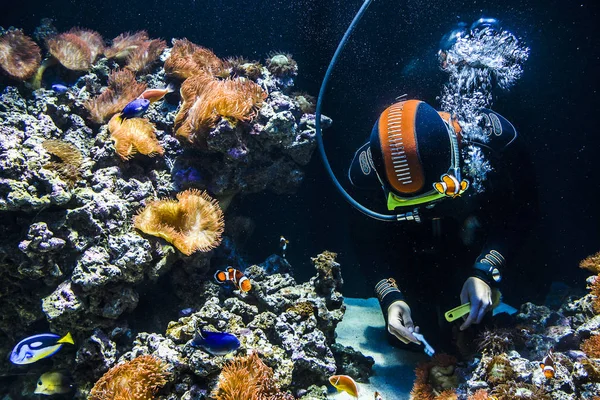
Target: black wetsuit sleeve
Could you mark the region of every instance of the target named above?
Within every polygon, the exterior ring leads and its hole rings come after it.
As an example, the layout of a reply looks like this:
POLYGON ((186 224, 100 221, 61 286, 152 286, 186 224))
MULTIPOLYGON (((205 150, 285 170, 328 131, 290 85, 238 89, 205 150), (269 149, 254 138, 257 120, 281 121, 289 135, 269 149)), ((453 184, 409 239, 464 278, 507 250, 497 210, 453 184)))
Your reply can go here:
POLYGON ((501 273, 510 266, 516 252, 535 222, 538 216, 538 208, 535 173, 525 142, 519 136, 512 144, 494 158, 494 171, 489 179, 490 185, 480 209, 480 216, 487 228, 487 239, 481 252, 477 257, 473 268, 470 272, 470 276, 477 276, 492 285, 496 284, 491 278, 490 274, 483 273, 482 270, 497 268, 501 273))

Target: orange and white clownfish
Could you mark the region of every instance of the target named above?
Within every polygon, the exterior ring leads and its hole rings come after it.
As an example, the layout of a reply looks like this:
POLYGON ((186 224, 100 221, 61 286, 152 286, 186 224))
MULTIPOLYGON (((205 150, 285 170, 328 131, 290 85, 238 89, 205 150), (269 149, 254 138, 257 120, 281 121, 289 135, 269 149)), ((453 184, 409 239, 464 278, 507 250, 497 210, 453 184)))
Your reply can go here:
POLYGON ((549 379, 553 378, 555 374, 554 361, 552 357, 552 351, 550 350, 548 354, 544 358, 540 364, 540 368, 541 368, 546 378, 549 379))
POLYGON ((433 186, 439 193, 449 197, 455 198, 461 195, 469 186, 469 182, 466 180, 459 181, 455 176, 448 174, 443 174, 440 178, 440 182, 434 183, 433 186))
POLYGON ((222 284, 228 281, 232 282, 235 286, 237 288, 243 292, 248 292, 251 288, 251 283, 249 279, 240 271, 229 266, 225 271, 218 270, 214 275, 215 280, 220 284, 222 284))

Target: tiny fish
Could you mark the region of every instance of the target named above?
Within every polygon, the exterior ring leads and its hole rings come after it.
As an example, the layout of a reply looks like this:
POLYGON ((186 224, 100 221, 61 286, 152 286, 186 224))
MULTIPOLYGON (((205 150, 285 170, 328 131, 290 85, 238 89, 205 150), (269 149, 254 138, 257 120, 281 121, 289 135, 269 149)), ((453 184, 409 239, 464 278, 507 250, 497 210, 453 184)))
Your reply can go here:
POLYGON ((282 250, 282 257, 284 258, 286 257, 286 253, 287 247, 289 243, 289 240, 282 236, 280 236, 280 247, 282 250))
POLYGON ((37 385, 34 394, 47 395, 49 396, 57 394, 64 394, 70 392, 73 388, 73 383, 71 378, 65 374, 61 372, 57 371, 50 371, 52 372, 47 372, 41 375, 37 382, 37 385))
POLYGON ((179 316, 182 317, 186 317, 190 315, 195 312, 195 309, 193 308, 185 308, 179 311, 179 316))
POLYGON ((62 84, 56 83, 51 86, 51 88, 57 93, 62 94, 68 91, 69 89, 68 87, 62 84))
POLYGON ((550 350, 549 352, 544 358, 540 364, 540 368, 541 368, 546 378, 549 379, 553 378, 555 374, 554 361, 552 355, 552 351, 550 350))
POLYGON ((168 84, 167 88, 161 89, 148 89, 143 92, 138 98, 139 99, 145 99, 149 100, 151 104, 163 98, 165 95, 174 91, 174 88, 172 84, 168 84))
POLYGON ((33 363, 47 357, 51 356, 61 349, 64 343, 75 344, 71 335, 69 332, 64 337, 51 333, 46 333, 28 337, 22 340, 15 346, 10 355, 10 360, 12 363, 20 365, 33 363))
POLYGON ((230 333, 214 332, 201 330, 200 329, 190 344, 194 347, 200 347, 213 355, 224 356, 236 350, 240 347, 240 342, 236 336, 230 333))
POLYGON ((120 115, 124 118, 128 118, 141 117, 147 110, 150 104, 150 100, 144 99, 135 99, 126 105, 122 111, 120 115))
POLYGON ((379 392, 375 391, 374 394, 374 400, 383 400, 383 398, 379 392))
POLYGON ((358 399, 358 388, 356 383, 350 376, 344 375, 335 375, 330 377, 329 378, 329 382, 339 391, 344 391, 354 397, 358 399))
POLYGON ((229 266, 226 271, 217 271, 214 276, 215 280, 220 284, 224 283, 228 281, 232 282, 236 287, 243 292, 248 292, 251 288, 251 283, 249 279, 240 271, 229 266))
POLYGON ((446 196, 454 198, 459 197, 469 186, 469 182, 465 180, 459 181, 455 176, 448 174, 444 174, 440 178, 441 182, 437 182, 433 184, 434 187, 437 192, 446 196))

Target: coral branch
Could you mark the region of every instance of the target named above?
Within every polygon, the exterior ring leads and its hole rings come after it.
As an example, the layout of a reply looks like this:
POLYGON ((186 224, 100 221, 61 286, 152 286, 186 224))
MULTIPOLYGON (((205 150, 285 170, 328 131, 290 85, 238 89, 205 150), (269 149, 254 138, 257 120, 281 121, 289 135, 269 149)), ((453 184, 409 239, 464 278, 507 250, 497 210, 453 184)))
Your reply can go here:
POLYGON ((599 252, 589 256, 580 262, 579 267, 583 269, 586 269, 590 271, 595 274, 600 274, 600 252, 599 252))
POLYGON ((26 80, 33 77, 40 65, 41 59, 41 52, 36 43, 27 36, 20 30, 10 30, 0 37, 0 67, 10 76, 18 80, 26 80))

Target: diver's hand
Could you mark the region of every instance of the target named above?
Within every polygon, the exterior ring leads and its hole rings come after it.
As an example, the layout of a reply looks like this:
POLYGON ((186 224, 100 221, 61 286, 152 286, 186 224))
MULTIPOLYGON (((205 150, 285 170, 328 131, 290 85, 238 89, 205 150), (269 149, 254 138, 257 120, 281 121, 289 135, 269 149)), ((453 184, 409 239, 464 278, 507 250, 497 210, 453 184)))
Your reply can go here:
POLYGON ((389 306, 388 311, 388 324, 387 328, 389 332, 405 344, 412 342, 417 344, 421 344, 412 334, 415 330, 415 328, 411 316, 411 310, 407 303, 403 301, 396 301, 389 306))
POLYGON ((462 304, 469 302, 471 303, 470 312, 467 318, 460 327, 461 331, 466 329, 473 324, 479 324, 483 318, 486 312, 492 309, 492 292, 490 286, 482 280, 476 277, 470 277, 465 281, 460 295, 460 299, 462 304))

